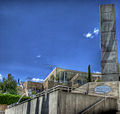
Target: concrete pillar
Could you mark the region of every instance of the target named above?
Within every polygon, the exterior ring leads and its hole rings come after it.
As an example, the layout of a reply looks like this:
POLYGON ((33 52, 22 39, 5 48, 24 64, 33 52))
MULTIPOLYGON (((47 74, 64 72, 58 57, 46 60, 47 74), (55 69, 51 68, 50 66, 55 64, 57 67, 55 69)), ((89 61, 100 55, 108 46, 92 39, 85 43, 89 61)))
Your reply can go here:
POLYGON ((64 71, 64 84, 66 81, 66 73, 64 71))
POLYGON ((100 29, 101 33, 101 73, 103 74, 102 76, 102 80, 105 81, 119 81, 119 69, 117 55, 117 47, 116 34, 116 30, 115 13, 115 8, 114 4, 107 4, 105 5, 101 5, 100 8, 100 19, 101 31, 100 29))
POLYGON ((63 72, 60 72, 59 77, 59 82, 62 83, 63 79, 62 81, 63 77, 63 72))

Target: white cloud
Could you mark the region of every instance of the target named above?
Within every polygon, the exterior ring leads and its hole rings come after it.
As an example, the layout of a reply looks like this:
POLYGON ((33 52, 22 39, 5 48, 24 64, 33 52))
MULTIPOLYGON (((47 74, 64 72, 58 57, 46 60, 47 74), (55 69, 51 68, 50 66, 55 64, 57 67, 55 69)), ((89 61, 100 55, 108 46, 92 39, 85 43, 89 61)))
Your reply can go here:
POLYGON ((96 35, 100 34, 99 33, 99 29, 98 28, 94 28, 94 32, 92 32, 96 35))
POLYGON ((93 71, 93 73, 102 73, 98 71, 97 71, 93 71))
POLYGON ((40 54, 35 57, 39 58, 41 57, 41 56, 40 54))
POLYGON ((93 31, 94 32, 88 32, 87 34, 83 34, 84 37, 89 38, 93 38, 99 34, 99 30, 96 26, 93 31))
POLYGON ((32 81, 37 82, 43 82, 45 80, 43 79, 37 78, 33 78, 32 81))
POLYGON ((87 34, 84 34, 84 37, 89 38, 93 38, 93 37, 92 33, 88 32, 87 34))
POLYGON ((92 34, 91 33, 87 33, 86 36, 88 38, 92 36, 92 34))
POLYGON ((2 74, 0 74, 0 80, 2 80, 2 74))

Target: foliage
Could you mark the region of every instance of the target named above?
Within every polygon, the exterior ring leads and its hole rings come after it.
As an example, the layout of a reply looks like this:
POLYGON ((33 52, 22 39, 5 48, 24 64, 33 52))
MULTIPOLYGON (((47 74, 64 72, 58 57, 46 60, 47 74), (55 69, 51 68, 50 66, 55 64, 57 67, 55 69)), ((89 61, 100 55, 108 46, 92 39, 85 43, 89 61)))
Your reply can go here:
POLYGON ((53 74, 50 78, 50 80, 54 80, 54 76, 53 74))
POLYGON ((0 82, 0 88, 3 94, 4 93, 17 94, 17 84, 16 80, 13 79, 13 75, 12 77, 11 74, 8 74, 8 75, 7 79, 3 78, 3 81, 0 82))
POLYGON ((37 93, 34 91, 32 91, 32 95, 35 95, 37 93))
MULTIPOLYGON (((0 104, 7 104, 8 105, 18 102, 18 100, 19 100, 21 96, 19 95, 5 94, 0 94, 0 104)), ((30 97, 24 96, 21 100, 20 102, 24 101, 28 99, 30 99, 30 97)))
POLYGON ((97 82, 102 82, 102 80, 98 79, 97 82))
POLYGON ((99 76, 97 82, 102 82, 101 78, 99 76))
POLYGON ((88 67, 88 82, 91 82, 92 80, 91 73, 90 64, 88 67))
POLYGON ((59 77, 60 76, 56 75, 55 80, 58 81, 59 81, 59 77))

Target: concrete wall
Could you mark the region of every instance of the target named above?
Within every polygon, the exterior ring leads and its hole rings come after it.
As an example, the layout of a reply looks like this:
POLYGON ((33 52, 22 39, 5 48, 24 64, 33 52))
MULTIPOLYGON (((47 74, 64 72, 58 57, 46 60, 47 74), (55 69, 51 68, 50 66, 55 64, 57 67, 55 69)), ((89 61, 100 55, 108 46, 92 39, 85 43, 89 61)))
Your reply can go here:
POLYGON ((97 86, 101 86, 105 85, 110 87, 111 89, 112 90, 104 95, 111 97, 118 98, 119 90, 120 92, 119 88, 120 82, 116 81, 111 81, 113 82, 90 82, 88 85, 88 83, 84 85, 79 87, 80 88, 77 88, 71 92, 76 93, 83 93, 87 92, 88 89, 88 94, 91 95, 102 96, 105 94, 99 94, 94 92, 96 91, 94 91, 97 86))
MULTIPOLYGON (((59 68, 56 67, 47 77, 43 83, 44 88, 45 90, 48 89, 57 85, 65 85, 71 87, 71 86, 74 87, 78 87, 77 85, 78 84, 82 85, 88 82, 87 81, 88 74, 87 72, 83 72, 71 70, 59 68), (59 77, 59 80, 56 81, 55 78, 52 77, 59 77), (63 83, 64 82, 66 83, 63 83), (77 81, 77 84, 76 83, 77 81)), ((101 73, 91 73, 91 74, 93 78, 94 81, 97 77, 101 77, 101 73)))
POLYGON ((29 101, 21 104, 19 105, 17 105, 11 108, 5 110, 5 114, 57 114, 57 106, 58 98, 57 100, 58 94, 58 92, 54 92, 52 93, 44 95, 46 96, 39 97, 35 99, 29 101))
MULTIPOLYGON (((59 98, 58 111, 59 113, 57 114, 78 114, 87 107, 93 104, 101 98, 89 95, 85 95, 77 93, 65 93, 61 92, 60 94, 59 92, 59 98)), ((117 101, 118 100, 114 99, 110 98, 112 99, 108 99, 104 102, 102 102, 91 110, 88 111, 90 112, 89 114, 92 114, 94 111, 94 114, 98 114, 100 112, 113 111, 117 109, 117 101)), ((87 114, 89 113, 87 112, 86 114, 87 114)))
MULTIPOLYGON (((39 97, 30 101, 24 103, 13 107, 6 110, 5 113, 6 114, 79 114, 82 110, 91 105, 100 99, 100 97, 88 95, 84 95, 79 93, 69 93, 60 91, 56 91, 46 95, 46 96, 39 97)), ((99 105, 99 107, 95 108, 95 112, 94 113, 103 110, 101 111, 112 110, 116 110, 117 108, 117 100, 115 99, 109 99, 107 100, 106 100, 105 104, 99 105)))
POLYGON ((97 105, 91 109, 86 111, 84 114, 105 114, 103 113, 108 114, 116 114, 116 113, 117 104, 116 106, 117 102, 116 101, 118 100, 112 99, 105 99, 107 100, 102 102, 98 105, 97 105))

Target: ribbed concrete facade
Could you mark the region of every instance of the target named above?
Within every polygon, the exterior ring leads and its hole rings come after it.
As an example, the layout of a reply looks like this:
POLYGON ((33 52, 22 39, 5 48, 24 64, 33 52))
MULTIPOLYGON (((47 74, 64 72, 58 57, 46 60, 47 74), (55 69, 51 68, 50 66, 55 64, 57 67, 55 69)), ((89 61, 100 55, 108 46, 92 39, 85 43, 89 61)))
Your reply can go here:
POLYGON ((117 56, 117 48, 116 35, 116 31, 115 14, 115 6, 112 4, 108 4, 110 5, 101 5, 100 8, 100 17, 101 33, 101 66, 102 80, 105 81, 118 81, 119 79, 119 68, 117 56))
MULTIPOLYGON (((53 92, 40 97, 38 97, 34 99, 29 101, 15 106, 11 108, 9 108, 5 110, 5 114, 81 114, 81 110, 82 112, 85 108, 90 106, 97 102, 100 98, 100 97, 88 95, 86 95, 78 93, 71 93, 60 91, 55 91, 53 92)), ((107 114, 111 114, 107 112, 110 111, 116 111, 117 107, 117 99, 111 98, 107 98, 105 102, 102 102, 98 105, 97 105, 86 113, 84 114, 102 114, 102 112, 106 113, 107 114)), ((112 114, 114 114, 113 112, 112 114)))

